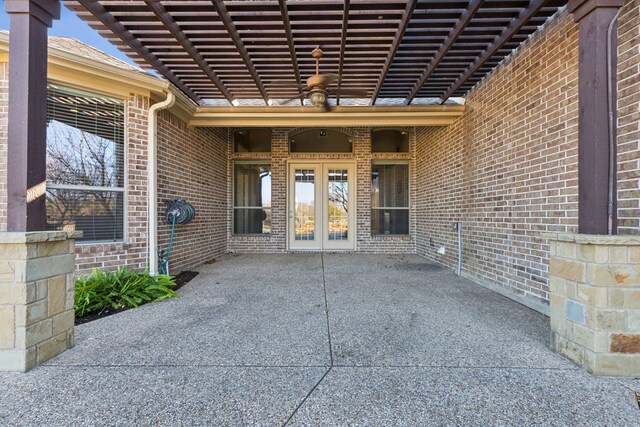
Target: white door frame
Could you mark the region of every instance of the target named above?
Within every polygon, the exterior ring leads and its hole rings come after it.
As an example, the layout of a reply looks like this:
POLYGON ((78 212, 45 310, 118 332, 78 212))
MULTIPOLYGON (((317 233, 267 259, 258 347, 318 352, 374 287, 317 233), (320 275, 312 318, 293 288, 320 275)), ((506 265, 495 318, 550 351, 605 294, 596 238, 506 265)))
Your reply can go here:
POLYGON ((314 251, 352 251, 356 249, 356 221, 357 217, 356 212, 356 177, 357 169, 355 160, 308 159, 306 160, 289 160, 287 167, 287 224, 286 231, 287 250, 314 251), (315 171, 315 224, 314 241, 294 241, 294 193, 295 179, 294 170, 302 168, 315 171), (328 196, 327 192, 328 182, 328 171, 335 168, 346 168, 348 172, 348 186, 349 208, 348 220, 349 224, 348 239, 344 241, 338 241, 330 240, 326 229, 328 225, 328 196))

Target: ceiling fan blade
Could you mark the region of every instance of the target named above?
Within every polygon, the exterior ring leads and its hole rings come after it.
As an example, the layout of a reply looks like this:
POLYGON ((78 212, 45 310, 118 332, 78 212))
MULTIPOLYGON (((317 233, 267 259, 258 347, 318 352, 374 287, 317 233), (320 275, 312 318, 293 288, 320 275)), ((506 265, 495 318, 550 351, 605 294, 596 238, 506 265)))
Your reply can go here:
POLYGON ((324 78, 324 85, 326 86, 330 85, 338 80, 339 76, 336 74, 330 73, 326 73, 328 74, 321 74, 320 76, 324 78))
POLYGON ((306 98, 306 94, 304 93, 300 93, 296 95, 295 96, 280 102, 280 105, 284 105, 289 103, 295 100, 299 100, 301 98, 306 98))
POLYGON ((330 91, 332 95, 336 95, 339 93, 340 95, 342 97, 366 98, 368 98, 369 97, 367 91, 354 89, 341 89, 338 93, 338 89, 331 89, 330 91))

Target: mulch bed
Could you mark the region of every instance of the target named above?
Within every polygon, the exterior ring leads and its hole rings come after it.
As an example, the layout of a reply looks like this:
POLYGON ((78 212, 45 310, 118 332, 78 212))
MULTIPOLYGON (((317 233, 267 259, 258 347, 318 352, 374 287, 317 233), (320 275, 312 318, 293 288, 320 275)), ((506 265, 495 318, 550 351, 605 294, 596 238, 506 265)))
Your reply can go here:
MULTIPOLYGON (((106 309, 101 312, 95 312, 89 313, 82 317, 75 317, 75 325, 80 325, 86 323, 118 313, 124 311, 131 309, 129 308, 123 308, 121 309, 106 309)), ((180 289, 199 274, 198 272, 190 271, 184 271, 175 276, 175 280, 176 286, 172 289, 176 290, 180 289)))

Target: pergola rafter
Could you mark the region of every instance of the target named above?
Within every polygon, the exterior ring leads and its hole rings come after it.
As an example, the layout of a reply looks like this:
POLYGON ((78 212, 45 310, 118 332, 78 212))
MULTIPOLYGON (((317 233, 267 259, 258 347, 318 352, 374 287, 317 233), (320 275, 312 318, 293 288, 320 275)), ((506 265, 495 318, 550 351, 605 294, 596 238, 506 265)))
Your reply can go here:
POLYGON ((561 8, 568 0, 450 1, 390 0, 273 0, 251 1, 227 0, 135 0, 65 0, 65 4, 142 66, 154 68, 195 100, 216 105, 223 100, 237 100, 244 106, 269 104, 273 101, 300 97, 306 78, 315 74, 315 64, 310 52, 320 44, 324 52, 320 65, 322 73, 338 73, 336 103, 343 105, 356 103, 349 94, 362 93, 359 105, 398 105, 443 99, 453 96, 462 96, 561 8))
POLYGON ((342 77, 344 66, 344 59, 347 36, 349 17, 350 4, 350 0, 344 0, 343 18, 341 32, 341 38, 339 60, 338 77, 337 86, 336 105, 340 105, 340 92, 342 85, 342 77))
MULTIPOLYGON (((301 77, 296 54, 294 41, 291 29, 291 26, 289 18, 289 14, 287 8, 286 0, 278 0, 280 11, 284 25, 284 29, 287 40, 287 44, 289 51, 299 93, 302 93, 304 88, 301 77)), ((304 96, 301 95, 300 100, 301 105, 304 105, 304 96)))
POLYGON ((165 8, 162 3, 154 0, 145 0, 146 5, 151 9, 165 27, 173 36, 189 55, 197 64, 230 103, 233 101, 232 95, 209 65, 182 30, 165 8))
POLYGON ((255 84, 258 88, 266 104, 269 105, 269 96, 254 65, 234 22, 233 22, 225 4, 224 0, 212 0, 212 3, 219 17, 230 36, 236 48, 252 77, 255 84))
POLYGON ((398 31, 398 35, 394 40, 392 47, 389 52, 385 61, 384 66, 377 83, 370 102, 371 105, 375 105, 375 103, 378 98, 380 91, 388 73, 391 65, 399 48, 414 11, 418 3, 418 0, 409 0, 405 9, 403 15, 398 31))
POLYGON ((496 54, 522 27, 526 25, 528 21, 544 7, 548 0, 532 0, 529 4, 527 8, 521 10, 517 18, 513 19, 510 23, 478 57, 474 61, 451 85, 443 94, 440 98, 442 103, 446 101, 454 93, 474 74, 496 54))
POLYGON ((100 2, 93 0, 78 0, 77 2, 98 19, 101 23, 115 34, 119 36, 122 41, 141 56, 160 73, 196 103, 200 102, 200 97, 194 93, 192 89, 177 77, 174 72, 156 57, 157 56, 135 36, 104 7, 100 2))
POLYGON ((425 83, 429 78, 464 30, 467 26, 485 0, 471 0, 468 7, 464 11, 462 15, 457 21, 453 28, 450 32, 447 37, 422 73, 420 77, 403 104, 407 105, 411 103, 425 83))

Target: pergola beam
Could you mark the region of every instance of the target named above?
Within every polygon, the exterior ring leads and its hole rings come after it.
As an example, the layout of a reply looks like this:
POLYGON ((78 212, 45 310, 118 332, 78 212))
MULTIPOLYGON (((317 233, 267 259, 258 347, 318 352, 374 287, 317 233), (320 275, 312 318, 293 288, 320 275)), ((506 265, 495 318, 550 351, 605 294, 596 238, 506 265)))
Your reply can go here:
MULTIPOLYGON (((279 0, 279 5, 284 27, 293 68, 299 93, 303 93, 304 86, 302 85, 302 81, 298 64, 293 36, 291 29, 290 21, 287 7, 286 0, 279 0)), ((300 100, 301 105, 304 105, 304 97, 305 96, 301 95, 300 100)))
POLYGON ((217 12, 219 17, 227 31, 253 79, 255 84, 259 90, 266 104, 269 105, 269 97, 265 88, 240 35, 229 13, 223 0, 212 0, 212 3, 217 12))
POLYGON ((532 0, 528 6, 520 12, 518 16, 513 20, 476 59, 451 85, 443 94, 440 98, 442 104, 450 97, 489 60, 506 43, 534 16, 544 7, 548 0, 532 0))
POLYGON ((418 2, 417 0, 408 1, 401 20, 396 36, 385 60, 385 62, 372 96, 370 103, 370 105, 375 105, 392 63, 400 46, 405 33, 418 2))
POLYGON ((161 2, 157 1, 146 0, 145 3, 161 22, 165 27, 198 65, 207 76, 209 77, 216 87, 231 104, 233 97, 227 88, 185 34, 177 23, 169 13, 161 2))
POLYGON ((471 0, 469 4, 450 32, 429 63, 414 86, 404 103, 405 105, 409 105, 417 95, 425 83, 430 77, 454 44, 475 15, 484 2, 484 0, 471 0))
POLYGON ((338 79, 337 86, 336 101, 336 105, 339 105, 340 101, 340 92, 342 84, 342 76, 344 64, 344 59, 346 43, 348 27, 350 6, 350 0, 345 0, 344 3, 343 16, 341 32, 340 52, 339 57, 338 79))
POLYGON ((117 36, 133 50, 137 52, 142 57, 162 75, 166 78, 195 102, 198 103, 200 98, 186 85, 166 66, 137 38, 120 22, 113 17, 99 1, 95 0, 78 0, 78 3, 93 15, 106 27, 117 36))

